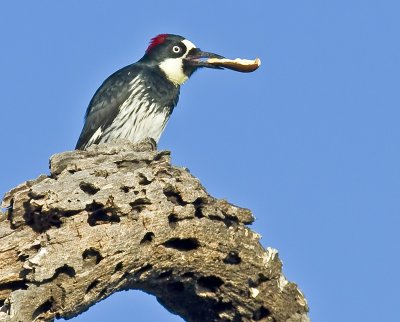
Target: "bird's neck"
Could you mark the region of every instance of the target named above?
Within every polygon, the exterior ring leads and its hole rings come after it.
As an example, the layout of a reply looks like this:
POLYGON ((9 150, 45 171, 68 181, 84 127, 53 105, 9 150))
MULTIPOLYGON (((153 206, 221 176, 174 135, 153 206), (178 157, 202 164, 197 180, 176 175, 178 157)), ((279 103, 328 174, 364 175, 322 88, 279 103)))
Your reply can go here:
POLYGON ((156 65, 154 66, 145 66, 142 70, 142 78, 144 82, 143 84, 147 89, 149 96, 155 102, 161 106, 170 106, 173 108, 177 103, 179 98, 180 86, 174 83, 165 77, 161 69, 156 65))

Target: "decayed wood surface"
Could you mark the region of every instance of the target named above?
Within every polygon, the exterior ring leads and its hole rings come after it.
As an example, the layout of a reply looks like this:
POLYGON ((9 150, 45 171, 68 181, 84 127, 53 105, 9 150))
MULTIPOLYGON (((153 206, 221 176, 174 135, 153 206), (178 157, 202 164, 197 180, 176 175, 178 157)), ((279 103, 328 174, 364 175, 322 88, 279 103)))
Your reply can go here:
POLYGON ((259 235, 246 227, 254 220, 251 212, 210 196, 198 180, 185 169, 171 166, 169 152, 156 150, 154 142, 147 140, 136 145, 123 141, 91 147, 88 151, 75 151, 58 154, 51 158, 49 176, 43 175, 34 180, 23 183, 5 195, 2 206, 9 209, 0 219, 0 321, 50 321, 58 317, 70 318, 86 310, 92 305, 119 290, 139 289, 154 295, 165 308, 189 321, 308 321, 306 300, 295 284, 287 281, 282 274, 281 263, 275 250, 271 248, 263 249, 259 242, 259 235))

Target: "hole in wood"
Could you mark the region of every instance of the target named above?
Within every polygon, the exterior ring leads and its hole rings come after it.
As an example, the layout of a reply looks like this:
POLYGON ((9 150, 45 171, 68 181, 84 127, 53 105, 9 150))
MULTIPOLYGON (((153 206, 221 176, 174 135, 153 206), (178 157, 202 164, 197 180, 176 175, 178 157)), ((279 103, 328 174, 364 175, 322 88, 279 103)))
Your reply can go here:
POLYGON ((193 203, 193 204, 195 208, 195 217, 200 218, 204 217, 202 210, 202 209, 207 202, 207 199, 199 197, 193 203))
POLYGON ((128 193, 130 191, 130 187, 126 186, 122 186, 121 188, 120 186, 121 191, 125 192, 123 193, 128 193))
POLYGON ((24 261, 29 258, 29 255, 25 254, 21 254, 23 253, 19 254, 18 255, 18 260, 22 262, 26 262, 24 261))
POLYGON ((151 181, 149 181, 145 175, 141 173, 138 174, 139 178, 139 184, 142 185, 147 185, 151 183, 151 181))
POLYGON ((97 193, 100 189, 95 186, 94 184, 86 182, 81 182, 79 185, 80 189, 84 192, 89 195, 93 195, 97 193))
POLYGON ((34 320, 39 316, 44 313, 48 312, 52 308, 54 300, 55 299, 51 298, 49 299, 43 303, 33 312, 32 316, 32 320, 34 320))
POLYGON ((31 227, 34 231, 42 233, 43 232, 54 226, 58 228, 61 226, 61 222, 60 218, 61 212, 57 208, 51 209, 47 211, 42 211, 43 206, 32 205, 29 201, 25 201, 23 205, 25 212, 23 217, 27 225, 31 227))
POLYGON ((262 305, 259 309, 254 312, 253 316, 253 320, 258 321, 259 321, 271 315, 271 313, 268 309, 263 306, 262 305))
POLYGON ((212 215, 212 214, 208 216, 209 219, 223 222, 227 227, 236 226, 238 223, 238 219, 233 217, 223 217, 223 218, 217 215, 212 215))
POLYGON ((86 211, 87 209, 90 213, 91 212, 88 216, 88 217, 87 221, 90 226, 94 226, 96 225, 109 223, 120 222, 120 219, 115 210, 110 208, 103 208, 104 206, 100 203, 93 201, 92 203, 86 206, 86 211))
POLYGON ((176 214, 170 214, 168 217, 168 221, 169 225, 172 229, 176 227, 179 220, 176 214))
POLYGON ((151 203, 149 199, 147 198, 139 198, 134 201, 129 203, 129 204, 134 212, 136 213, 140 213, 144 208, 145 210, 146 205, 150 205, 151 203))
POLYGON ((0 293, 4 290, 8 290, 12 291, 19 290, 26 290, 28 287, 25 281, 12 281, 10 282, 2 283, 0 286, 0 293))
POLYGON ((195 238, 172 238, 163 243, 164 246, 168 248, 172 248, 181 251, 188 251, 196 249, 200 246, 199 241, 195 238))
POLYGON ((120 262, 115 266, 114 273, 115 273, 122 270, 123 268, 123 264, 124 263, 120 262))
POLYGON ((87 248, 82 254, 82 258, 85 260, 95 260, 95 263, 98 264, 103 258, 99 251, 94 248, 87 248))
POLYGON ((86 295, 88 293, 97 287, 99 283, 99 280, 95 280, 87 287, 86 291, 86 295))
POLYGON ((223 262, 227 264, 236 265, 241 263, 241 259, 237 251, 230 251, 227 256, 223 259, 223 262))
POLYGON ((66 264, 64 264, 64 265, 56 269, 53 278, 56 278, 62 274, 64 274, 68 276, 69 277, 74 277, 76 274, 75 269, 72 267, 66 264))
POLYGON ((200 277, 197 282, 199 286, 213 292, 216 292, 220 286, 224 284, 223 280, 220 278, 216 276, 210 275, 212 276, 200 277))
POLYGON ((144 236, 140 242, 140 244, 147 244, 152 242, 155 236, 153 232, 147 232, 144 236))
MULTIPOLYGON (((92 203, 91 201, 91 203, 86 205, 86 210, 91 212, 95 212, 94 211, 102 209, 105 206, 102 203, 96 202, 94 199, 92 203)), ((78 201, 79 203, 79 200, 78 201)))
POLYGON ((187 205, 187 202, 184 201, 181 196, 175 189, 173 186, 169 186, 169 187, 164 188, 164 195, 166 196, 167 200, 171 202, 176 205, 183 206, 187 205))

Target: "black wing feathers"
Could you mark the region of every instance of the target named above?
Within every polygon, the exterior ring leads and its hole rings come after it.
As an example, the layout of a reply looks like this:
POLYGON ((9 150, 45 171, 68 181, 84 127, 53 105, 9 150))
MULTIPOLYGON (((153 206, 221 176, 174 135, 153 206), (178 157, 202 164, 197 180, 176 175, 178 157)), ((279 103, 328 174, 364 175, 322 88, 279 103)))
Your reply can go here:
MULTIPOLYGON (((95 132, 100 128, 104 131, 113 121, 119 112, 119 108, 124 101, 130 96, 130 83, 138 74, 140 70, 139 66, 129 65, 116 72, 106 79, 94 95, 90 102, 85 115, 85 123, 83 129, 76 145, 76 149, 83 149, 95 132)), ((92 142, 95 144, 99 142, 92 142)))
MULTIPOLYGON (((93 96, 86 111, 84 127, 77 143, 76 149, 85 149, 89 144, 98 144, 100 141, 105 142, 103 135, 113 122, 120 111, 120 107, 131 95, 133 90, 131 82, 138 75, 141 79, 141 85, 146 91, 145 97, 147 104, 142 105, 141 108, 145 108, 151 106, 156 108, 155 113, 164 113, 167 108, 169 116, 178 102, 180 87, 176 86, 165 77, 161 70, 154 66, 149 66, 137 63, 125 67, 116 72, 106 79, 93 96), (93 141, 92 136, 100 129, 102 133, 93 141)), ((108 137, 112 137, 112 133, 107 133, 108 137)))

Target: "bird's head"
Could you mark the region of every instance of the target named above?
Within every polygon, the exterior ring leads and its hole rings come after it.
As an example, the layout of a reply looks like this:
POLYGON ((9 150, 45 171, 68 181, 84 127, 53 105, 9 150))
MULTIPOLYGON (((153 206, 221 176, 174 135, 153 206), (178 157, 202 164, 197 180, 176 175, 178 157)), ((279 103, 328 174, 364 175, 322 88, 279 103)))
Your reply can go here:
POLYGON ((190 41, 181 36, 170 34, 160 34, 152 39, 147 49, 145 54, 140 61, 143 63, 158 66, 168 79, 176 85, 182 85, 198 68, 203 67, 218 69, 221 68, 208 63, 207 63, 205 59, 212 58, 223 58, 222 56, 207 52, 202 51, 198 48, 190 41))

